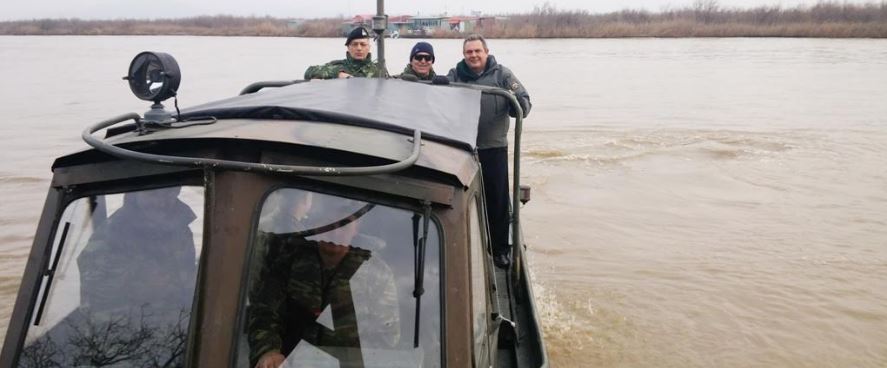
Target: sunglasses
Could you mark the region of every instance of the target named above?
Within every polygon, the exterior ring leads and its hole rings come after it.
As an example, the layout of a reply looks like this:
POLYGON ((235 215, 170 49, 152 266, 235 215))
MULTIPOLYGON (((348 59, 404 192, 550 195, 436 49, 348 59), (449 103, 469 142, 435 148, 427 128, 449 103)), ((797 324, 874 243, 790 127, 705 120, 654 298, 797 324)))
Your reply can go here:
POLYGON ((414 56, 414 60, 420 61, 424 61, 431 62, 433 59, 432 55, 418 54, 414 56))

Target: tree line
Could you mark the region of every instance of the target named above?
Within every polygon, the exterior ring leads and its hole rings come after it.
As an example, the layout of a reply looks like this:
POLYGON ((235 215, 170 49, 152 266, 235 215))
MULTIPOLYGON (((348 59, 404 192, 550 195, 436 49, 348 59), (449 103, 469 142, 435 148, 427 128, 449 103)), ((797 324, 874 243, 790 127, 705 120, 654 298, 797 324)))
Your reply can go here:
MULTIPOLYGON (((822 2, 815 5, 794 7, 766 6, 744 9, 721 7, 716 0, 696 0, 691 6, 657 11, 629 10, 606 13, 593 13, 582 10, 561 10, 548 3, 536 7, 532 12, 521 14, 506 14, 473 30, 491 38, 607 38, 630 37, 819 37, 842 38, 887 38, 887 2, 860 4, 822 2)), ((268 17, 202 16, 188 18, 145 20, 128 19, 116 20, 43 19, 0 22, 0 34, 9 35, 185 35, 206 36, 339 37, 347 20, 342 18, 309 19, 297 21, 268 17)), ((440 30, 432 32, 431 37, 463 37, 459 32, 440 30)))

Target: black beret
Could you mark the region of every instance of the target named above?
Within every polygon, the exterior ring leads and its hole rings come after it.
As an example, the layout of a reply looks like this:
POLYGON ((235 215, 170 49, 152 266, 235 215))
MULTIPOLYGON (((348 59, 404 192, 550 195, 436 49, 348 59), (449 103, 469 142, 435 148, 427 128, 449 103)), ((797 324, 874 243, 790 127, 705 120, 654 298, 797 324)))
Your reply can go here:
POLYGON ((362 38, 370 38, 370 35, 368 31, 363 27, 357 27, 350 32, 345 43, 346 46, 350 44, 352 40, 362 38))

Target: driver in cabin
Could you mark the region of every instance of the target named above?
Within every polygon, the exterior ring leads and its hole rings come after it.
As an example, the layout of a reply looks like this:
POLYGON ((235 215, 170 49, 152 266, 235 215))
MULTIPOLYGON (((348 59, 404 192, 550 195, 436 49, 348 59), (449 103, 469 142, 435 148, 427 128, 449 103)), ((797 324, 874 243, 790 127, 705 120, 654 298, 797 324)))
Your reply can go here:
POLYGON ((124 203, 90 238, 86 246, 77 259, 81 280, 81 304, 93 312, 127 313, 149 306, 155 310, 182 310, 189 312, 196 278, 196 253, 193 235, 188 225, 197 218, 189 206, 178 198, 181 186, 125 193, 124 203))
POLYGON ((369 31, 363 27, 358 27, 351 31, 348 36, 345 44, 347 48, 346 58, 341 60, 335 60, 323 65, 310 66, 304 73, 304 80, 317 79, 331 79, 340 78, 363 77, 372 78, 382 76, 382 72, 378 64, 372 61, 370 50, 371 50, 371 41, 369 31))
MULTIPOLYGON (((96 362, 114 361, 116 366, 153 366, 160 359, 175 367, 183 365, 188 318, 196 280, 196 252, 193 235, 189 227, 196 217, 190 206, 178 198, 181 187, 165 188, 124 193, 122 206, 95 230, 76 259, 79 270, 80 305, 27 347, 22 354, 26 366, 64 367, 105 365, 96 362), (141 354, 140 346, 152 350, 152 354, 141 354)), ((104 211, 96 211, 93 218, 94 223, 104 216, 104 211)))
POLYGON ((368 250, 351 245, 358 235, 359 221, 354 214, 338 223, 335 229, 313 236, 311 241, 297 232, 283 233, 260 232, 258 241, 265 242, 267 249, 256 281, 249 293, 250 305, 247 311, 247 336, 250 349, 250 363, 257 368, 278 368, 294 350, 307 345, 326 351, 340 360, 344 367, 350 359, 339 352, 363 348, 393 348, 398 344, 400 337, 399 311, 395 282, 391 269, 368 250))
POLYGON ((434 51, 432 45, 426 42, 418 42, 413 47, 410 54, 410 61, 405 68, 400 76, 401 78, 405 75, 410 75, 414 76, 419 80, 432 80, 436 75, 433 66, 435 60, 434 51))

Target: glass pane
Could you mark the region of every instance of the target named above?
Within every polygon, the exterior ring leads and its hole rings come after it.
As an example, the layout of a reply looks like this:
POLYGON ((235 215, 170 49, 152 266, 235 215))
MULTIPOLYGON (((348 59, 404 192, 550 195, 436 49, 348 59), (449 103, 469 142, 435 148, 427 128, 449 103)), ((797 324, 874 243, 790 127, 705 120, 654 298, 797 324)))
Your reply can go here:
POLYGON ((174 367, 183 365, 189 320, 202 235, 203 187, 171 187, 159 189, 81 198, 69 204, 62 215, 53 245, 52 256, 42 286, 34 316, 19 363, 19 367, 71 367, 75 366, 142 367, 174 367))
POLYGON ((412 296, 417 285, 414 268, 416 238, 423 237, 423 220, 421 214, 391 207, 296 189, 282 189, 270 194, 263 206, 252 258, 249 294, 238 362, 239 367, 254 367, 259 359, 283 361, 285 367, 439 367, 441 363, 440 340, 440 281, 439 258, 440 239, 434 222, 430 222, 424 265, 424 293, 421 298, 420 317, 416 317, 417 299, 412 296), (415 326, 419 323, 419 345, 414 348, 415 326))

